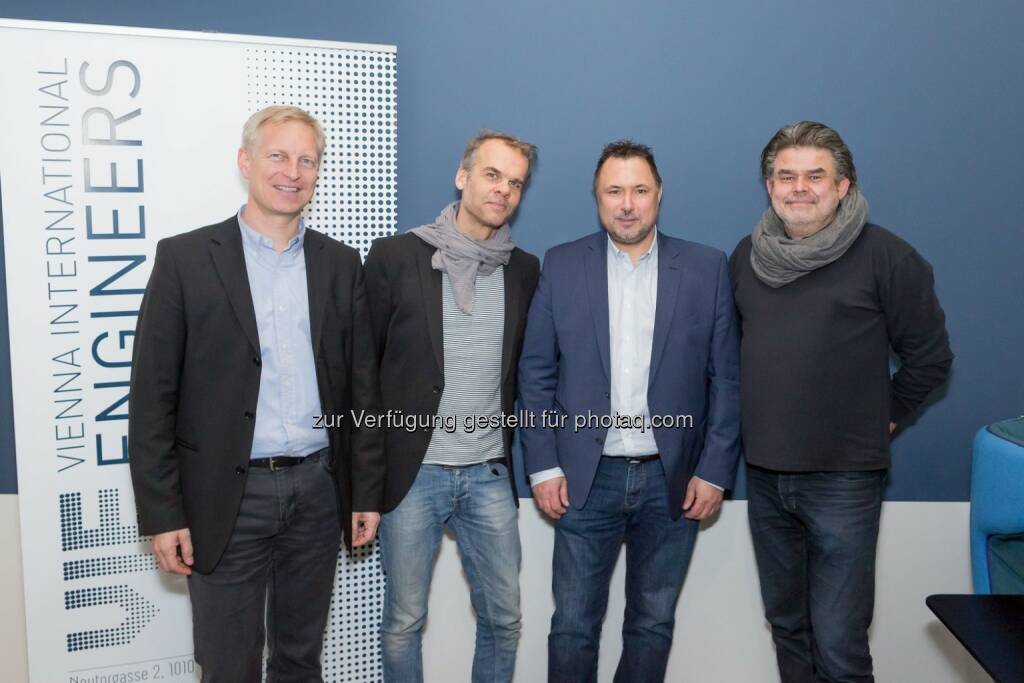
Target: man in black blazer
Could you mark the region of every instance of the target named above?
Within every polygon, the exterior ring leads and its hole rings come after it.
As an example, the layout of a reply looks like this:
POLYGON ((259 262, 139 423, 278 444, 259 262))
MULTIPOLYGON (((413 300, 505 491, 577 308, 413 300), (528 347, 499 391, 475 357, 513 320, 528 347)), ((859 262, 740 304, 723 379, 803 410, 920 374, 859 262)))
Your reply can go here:
POLYGON ((325 143, 321 125, 302 109, 268 106, 247 121, 237 162, 249 185, 248 202, 229 220, 160 241, 139 316, 133 356, 129 433, 130 465, 142 533, 153 535, 153 547, 162 570, 189 577, 196 661, 202 666, 203 681, 259 681, 266 623, 269 649, 268 680, 320 680, 320 654, 342 530, 354 546, 370 541, 375 533, 383 481, 383 457, 375 434, 347 422, 338 430, 315 429, 315 416, 377 409, 376 366, 359 256, 355 251, 304 227, 299 214, 312 196, 325 143))
POLYGON ((379 358, 387 466, 381 529, 382 560, 388 577, 381 633, 385 681, 422 681, 421 637, 434 562, 446 524, 455 531, 478 622, 472 681, 511 681, 520 629, 518 505, 510 458, 513 424, 501 418, 515 412, 517 362, 522 346, 526 315, 539 275, 539 259, 513 246, 508 221, 518 206, 535 154, 535 147, 508 135, 486 131, 470 140, 454 180, 462 199, 446 207, 435 222, 398 236, 375 240, 366 261, 367 290, 379 358))

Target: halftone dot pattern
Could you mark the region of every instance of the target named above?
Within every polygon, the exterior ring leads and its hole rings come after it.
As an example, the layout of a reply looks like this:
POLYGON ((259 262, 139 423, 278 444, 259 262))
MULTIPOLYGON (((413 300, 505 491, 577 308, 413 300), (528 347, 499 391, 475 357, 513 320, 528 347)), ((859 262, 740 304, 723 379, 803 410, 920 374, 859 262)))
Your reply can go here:
POLYGON ((397 226, 397 63, 395 53, 364 50, 313 48, 253 48, 246 49, 248 109, 252 113, 271 105, 289 105, 301 107, 317 118, 323 126, 327 142, 316 191, 304 214, 307 225, 356 249, 365 257, 374 238, 395 234, 397 226))
POLYGON ((322 662, 324 681, 343 681, 376 682, 383 679, 379 636, 385 581, 378 545, 375 541, 372 545, 353 549, 350 555, 345 549, 340 553, 324 643, 322 662))
POLYGON ((98 492, 99 506, 99 528, 83 529, 82 497, 78 492, 60 494, 59 503, 62 549, 66 551, 128 543, 134 543, 140 540, 136 524, 122 525, 120 521, 120 491, 116 489, 102 489, 98 492))
POLYGON ((79 589, 65 592, 65 610, 71 610, 106 605, 119 605, 124 613, 124 619, 118 627, 69 633, 66 638, 68 652, 123 645, 131 642, 134 638, 153 618, 160 610, 127 585, 79 589))
MULTIPOLYGON (((395 53, 369 50, 292 47, 251 47, 246 49, 247 103, 250 114, 270 105, 290 105, 304 108, 321 122, 328 143, 321 161, 316 193, 303 215, 308 226, 349 245, 365 256, 374 238, 395 234, 397 227, 397 62, 395 53)), ((379 631, 384 591, 384 577, 376 542, 368 547, 340 553, 322 656, 324 681, 375 683, 383 679, 379 640, 379 631)))
POLYGON ((91 577, 116 575, 158 569, 158 563, 154 554, 150 554, 109 557, 63 562, 63 575, 65 581, 77 580, 91 577))

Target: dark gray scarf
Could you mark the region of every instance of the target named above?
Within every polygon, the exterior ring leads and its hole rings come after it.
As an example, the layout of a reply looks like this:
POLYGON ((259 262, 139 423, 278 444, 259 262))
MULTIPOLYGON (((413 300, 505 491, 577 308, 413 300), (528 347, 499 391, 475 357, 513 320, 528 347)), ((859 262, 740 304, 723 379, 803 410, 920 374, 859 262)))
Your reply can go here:
POLYGON ((771 205, 764 213, 752 232, 751 264, 756 277, 771 287, 777 288, 789 283, 840 258, 859 236, 868 218, 868 203, 855 186, 841 202, 832 223, 813 235, 799 240, 788 238, 783 223, 771 205))
POLYGON ((484 276, 491 275, 499 265, 508 265, 511 253, 515 246, 511 239, 510 229, 507 223, 497 229, 488 240, 475 240, 460 232, 455 225, 455 219, 458 213, 460 202, 456 201, 444 208, 434 223, 415 228, 410 231, 428 244, 436 248, 431 260, 433 269, 447 273, 451 284, 456 305, 466 314, 472 314, 477 273, 484 276))

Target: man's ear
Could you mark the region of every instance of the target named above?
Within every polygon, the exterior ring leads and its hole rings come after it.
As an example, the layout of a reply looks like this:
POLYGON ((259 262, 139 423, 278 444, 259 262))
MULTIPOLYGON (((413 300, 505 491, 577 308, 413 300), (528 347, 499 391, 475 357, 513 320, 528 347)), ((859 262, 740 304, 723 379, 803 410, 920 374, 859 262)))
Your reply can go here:
POLYGON ((464 191, 468 177, 468 171, 464 168, 460 166, 456 174, 455 179, 455 184, 456 188, 460 191, 464 191))
POLYGON ((243 176, 248 180, 251 162, 251 158, 247 150, 243 148, 239 148, 237 156, 237 161, 239 169, 243 176))
POLYGON ((843 177, 840 181, 838 185, 838 194, 840 200, 844 199, 848 193, 851 185, 850 181, 847 177, 843 177))

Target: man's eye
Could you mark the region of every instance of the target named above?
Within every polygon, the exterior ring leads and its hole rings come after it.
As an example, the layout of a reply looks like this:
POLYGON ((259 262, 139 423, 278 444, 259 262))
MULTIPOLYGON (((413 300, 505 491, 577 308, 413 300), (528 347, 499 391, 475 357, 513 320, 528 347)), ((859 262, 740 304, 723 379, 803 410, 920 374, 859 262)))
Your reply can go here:
POLYGON ((809 177, 811 181, 816 182, 820 181, 823 177, 820 175, 815 174, 810 176, 809 177))
POLYGON ((304 168, 309 169, 314 169, 318 166, 316 160, 309 158, 303 158, 300 162, 304 168))
POLYGON ((496 173, 492 171, 487 171, 486 170, 485 175, 488 179, 492 179, 492 180, 497 178, 497 173, 496 173))
POLYGON ((284 157, 284 155, 280 153, 271 153, 269 156, 270 159, 276 161, 282 160, 284 157))
POLYGON ((518 190, 522 189, 523 185, 523 183, 519 181, 509 181, 509 185, 514 189, 518 190))
POLYGON ((638 190, 637 188, 637 193, 642 195, 647 193, 647 189, 645 188, 639 188, 638 190))

